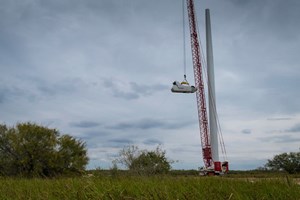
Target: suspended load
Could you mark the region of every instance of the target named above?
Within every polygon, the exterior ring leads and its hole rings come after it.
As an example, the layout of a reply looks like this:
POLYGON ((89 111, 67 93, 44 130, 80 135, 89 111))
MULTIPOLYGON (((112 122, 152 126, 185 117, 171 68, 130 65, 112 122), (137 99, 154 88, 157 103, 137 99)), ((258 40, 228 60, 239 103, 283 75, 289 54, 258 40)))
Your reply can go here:
POLYGON ((188 82, 186 81, 181 82, 181 83, 177 81, 174 81, 171 90, 174 93, 195 93, 197 90, 194 86, 190 86, 188 82))

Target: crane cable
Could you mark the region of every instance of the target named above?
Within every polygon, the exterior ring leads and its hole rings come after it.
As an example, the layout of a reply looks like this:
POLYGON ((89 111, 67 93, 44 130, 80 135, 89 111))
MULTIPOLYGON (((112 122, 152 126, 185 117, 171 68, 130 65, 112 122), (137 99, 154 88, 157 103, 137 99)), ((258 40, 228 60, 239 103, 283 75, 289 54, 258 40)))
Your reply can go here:
POLYGON ((183 38, 183 58, 184 74, 184 82, 188 83, 188 81, 186 79, 186 42, 185 27, 185 0, 182 0, 182 15, 183 33, 182 32, 183 38))
MULTIPOLYGON (((218 134, 220 145, 224 160, 228 160, 227 155, 227 154, 223 137, 223 133, 222 132, 220 123, 217 111, 216 110, 216 106, 214 101, 212 105, 215 111, 216 111, 215 116, 217 122, 218 134)), ((200 54, 201 56, 202 65, 204 70, 205 80, 206 78, 206 83, 208 87, 208 91, 212 91, 211 90, 211 87, 209 83, 208 84, 207 69, 207 64, 204 56, 202 55, 204 54, 200 54)), ((200 37, 200 35, 199 30, 197 25, 197 33, 199 37, 199 41, 201 50, 201 52, 204 52, 203 49, 200 37)), ((208 95, 212 95, 210 94, 212 93, 208 92, 208 95)), ((197 24, 199 23, 197 22, 196 22, 197 24)), ((197 21, 197 18, 196 19, 197 21)))
MULTIPOLYGON (((220 123, 219 118, 217 111, 216 111, 215 116, 217 123, 218 134, 220 145, 224 160, 228 160, 227 155, 227 154, 223 137, 223 135, 220 123)), ((203 68, 207 86, 209 91, 211 90, 211 87, 209 83, 208 84, 207 69, 207 64, 204 56, 202 56, 202 60, 201 58, 204 67, 203 68)), ((216 110, 216 107, 215 103, 214 101, 212 105, 214 110, 216 110)), ((202 45, 200 40, 200 45, 202 53, 203 51, 202 45)), ((210 92, 207 93, 212 97, 210 92)))

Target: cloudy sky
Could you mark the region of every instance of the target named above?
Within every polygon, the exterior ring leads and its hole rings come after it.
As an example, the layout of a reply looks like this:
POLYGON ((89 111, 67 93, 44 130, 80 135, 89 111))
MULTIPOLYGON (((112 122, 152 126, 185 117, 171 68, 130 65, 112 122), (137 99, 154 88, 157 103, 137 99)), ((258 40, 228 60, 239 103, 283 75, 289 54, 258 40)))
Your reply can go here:
MULTIPOLYGON (((72 135, 86 142, 90 159, 89 168, 109 168, 112 161, 123 146, 131 144, 151 150, 159 144, 166 150, 169 158, 179 161, 172 166, 177 169, 196 169, 203 166, 196 106, 196 98, 194 94, 172 94, 170 90, 172 82, 183 78, 182 0, 176 0, 33 0, 0 0, 0 122, 12 126, 19 122, 34 122, 52 128, 58 128, 60 132, 72 135)), ((292 151, 298 151, 300 146, 300 55, 300 1, 296 0, 195 0, 196 4, 200 35, 202 44, 205 50, 204 10, 208 7, 211 11, 215 70, 217 109, 231 169, 253 169, 261 166, 275 154, 292 151)), ((189 38, 187 33, 187 79, 194 84, 189 42, 189 38)))

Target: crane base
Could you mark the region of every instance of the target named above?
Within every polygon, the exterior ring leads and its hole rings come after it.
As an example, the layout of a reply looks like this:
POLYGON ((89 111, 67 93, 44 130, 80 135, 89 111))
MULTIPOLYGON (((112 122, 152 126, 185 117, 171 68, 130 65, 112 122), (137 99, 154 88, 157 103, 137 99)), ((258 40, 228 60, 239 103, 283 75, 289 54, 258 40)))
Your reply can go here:
POLYGON ((209 176, 222 175, 227 174, 229 169, 228 166, 228 161, 225 161, 221 163, 222 168, 221 168, 217 165, 214 166, 214 168, 212 167, 207 168, 203 167, 199 168, 199 175, 202 176, 209 176))

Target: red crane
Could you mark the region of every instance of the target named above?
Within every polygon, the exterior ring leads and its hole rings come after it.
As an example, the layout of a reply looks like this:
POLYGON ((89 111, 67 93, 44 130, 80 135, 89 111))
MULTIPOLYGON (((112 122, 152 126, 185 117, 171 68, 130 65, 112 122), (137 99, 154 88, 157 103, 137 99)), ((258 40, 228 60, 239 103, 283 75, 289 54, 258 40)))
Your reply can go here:
MULTIPOLYGON (((210 135, 209 130, 208 117, 205 96, 205 90, 203 78, 203 69, 201 59, 200 45, 198 37, 195 10, 194 0, 186 0, 187 4, 188 15, 190 32, 192 56, 194 73, 195 85, 196 91, 197 89, 196 96, 200 131, 202 150, 203 159, 205 167, 205 173, 210 173, 219 174, 223 172, 228 172, 228 162, 226 161, 222 163, 218 160, 212 160, 216 154, 212 152, 218 152, 217 144, 215 144, 217 140, 214 139, 214 143, 213 146, 211 141, 212 135, 210 135), (212 146, 214 147, 213 151, 212 150, 212 146)), ((221 145, 225 152, 222 152, 226 154, 224 142, 221 145)), ((210 91, 208 93, 211 97, 210 91)), ((217 159, 218 159, 218 153, 217 154, 217 159)), ((215 110, 215 106, 213 104, 214 108, 215 110)), ((213 101, 214 104, 216 103, 213 101)))
POLYGON ((223 153, 226 157, 226 152, 221 130, 217 115, 215 99, 213 60, 212 45, 209 10, 206 8, 206 14, 207 58, 208 79, 209 111, 209 122, 208 120, 208 116, 206 104, 205 91, 203 76, 202 55, 200 51, 200 46, 198 33, 196 19, 194 1, 192 0, 186 0, 187 5, 190 33, 190 37, 193 63, 195 86, 190 86, 186 78, 185 47, 184 10, 184 0, 183 1, 183 15, 184 61, 184 81, 182 82, 174 81, 171 91, 175 93, 196 93, 197 106, 199 123, 203 159, 205 167, 202 171, 205 174, 217 174, 226 173, 228 170, 228 162, 226 161, 222 163, 219 161, 218 142, 218 135, 220 139, 220 145, 223 153))
POLYGON ((189 24, 191 39, 191 45, 193 64, 194 72, 195 86, 198 90, 196 93, 197 104, 198 110, 198 114, 200 131, 202 150, 203 158, 206 169, 207 168, 211 167, 213 164, 211 148, 209 137, 209 130, 208 123, 207 110, 205 100, 205 90, 204 86, 203 75, 200 52, 200 46, 198 38, 195 11, 194 4, 193 0, 187 0, 187 5, 189 24))

